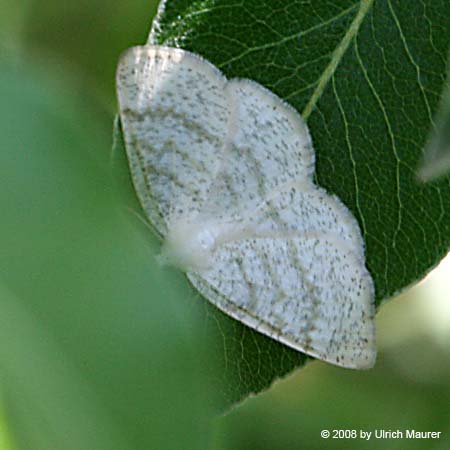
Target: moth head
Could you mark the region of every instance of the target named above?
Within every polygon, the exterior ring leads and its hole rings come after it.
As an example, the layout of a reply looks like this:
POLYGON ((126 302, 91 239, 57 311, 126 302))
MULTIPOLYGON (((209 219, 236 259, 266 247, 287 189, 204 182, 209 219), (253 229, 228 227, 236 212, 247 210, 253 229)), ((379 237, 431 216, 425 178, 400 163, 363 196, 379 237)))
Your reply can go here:
POLYGON ((160 258, 162 264, 173 266, 187 272, 198 272, 206 270, 210 267, 212 258, 212 253, 215 249, 217 237, 217 231, 214 226, 200 220, 183 220, 170 225, 167 236, 163 243, 160 258))

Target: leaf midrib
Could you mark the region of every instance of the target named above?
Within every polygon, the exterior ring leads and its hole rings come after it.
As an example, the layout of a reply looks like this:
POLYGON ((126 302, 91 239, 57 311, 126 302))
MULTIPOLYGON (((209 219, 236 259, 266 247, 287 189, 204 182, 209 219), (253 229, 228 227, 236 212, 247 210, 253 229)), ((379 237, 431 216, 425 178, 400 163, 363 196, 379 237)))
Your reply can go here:
POLYGON ((348 30, 332 54, 331 59, 318 81, 317 86, 312 95, 308 103, 301 114, 305 121, 307 120, 314 109, 317 103, 328 84, 328 83, 335 72, 346 51, 352 40, 357 34, 362 23, 369 11, 372 5, 374 0, 361 0, 360 7, 348 30))

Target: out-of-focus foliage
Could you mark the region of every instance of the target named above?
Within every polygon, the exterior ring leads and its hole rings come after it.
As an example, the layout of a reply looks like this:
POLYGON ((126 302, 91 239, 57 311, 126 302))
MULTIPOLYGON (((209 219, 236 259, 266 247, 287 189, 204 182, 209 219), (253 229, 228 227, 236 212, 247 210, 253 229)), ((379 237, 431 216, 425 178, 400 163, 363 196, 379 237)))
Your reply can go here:
MULTIPOLYGON (((55 62, 66 63, 63 53, 50 48, 42 50, 42 54, 55 51, 53 61, 47 60, 34 49, 29 55, 23 52, 15 59, 3 58, 0 67, 0 184, 0 237, 0 386, 5 414, 17 449, 175 449, 183 442, 183 448, 195 450, 208 447, 209 419, 215 409, 214 392, 210 389, 214 371, 199 314, 204 305, 193 295, 179 295, 191 291, 183 276, 175 271, 159 267, 153 257, 158 251, 152 235, 124 209, 113 186, 109 168, 112 115, 107 122, 85 83, 76 81, 78 72, 89 71, 69 63, 68 76, 63 78, 55 62)), ((114 97, 111 84, 111 102, 114 97)))
MULTIPOLYGON (((2 0, 0 19, 0 442, 1 450, 131 449, 260 450, 332 448, 362 448, 362 441, 323 441, 317 433, 323 428, 415 427, 422 430, 443 430, 450 436, 450 419, 444 407, 449 401, 447 323, 442 320, 418 325, 425 314, 410 299, 392 303, 383 311, 378 322, 381 345, 380 361, 375 371, 358 374, 314 362, 294 377, 276 384, 272 390, 233 409, 230 414, 216 419, 215 444, 208 443, 209 429, 206 422, 217 404, 213 387, 215 354, 209 354, 215 344, 204 340, 205 325, 197 311, 204 306, 178 273, 159 268, 152 259, 159 247, 145 227, 123 210, 122 196, 109 177, 110 132, 115 110, 114 74, 117 58, 124 48, 145 41, 156 2, 151 0, 73 2, 20 0, 2 0), (426 333, 440 328, 439 342, 426 333)), ((449 443, 442 441, 402 442, 402 449, 448 449, 449 443)), ((363 447, 384 450, 401 444, 380 440, 363 447)), ((424 287, 422 304, 428 312, 433 293, 424 287)), ((435 314, 441 319, 445 316, 442 309, 435 314)), ((244 364, 238 370, 249 371, 244 364)))
POLYGON ((450 171, 450 61, 449 63, 447 81, 443 91, 440 110, 435 120, 435 128, 430 135, 429 140, 425 149, 425 154, 423 163, 419 170, 419 175, 425 182, 446 174, 450 171))
POLYGON ((1 301, 0 354, 2 387, 7 411, 21 448, 96 449, 130 448, 147 449, 154 445, 161 449, 173 449, 181 440, 187 449, 197 449, 208 439, 207 420, 214 404, 209 382, 214 375, 199 318, 200 301, 178 294, 189 290, 186 280, 177 272, 161 268, 148 256, 157 252, 152 236, 140 231, 127 220, 111 184, 106 159, 94 159, 92 153, 105 152, 110 143, 90 112, 87 102, 74 98, 67 86, 59 83, 48 73, 21 64, 19 70, 1 67, 0 78, 2 152, 0 156, 0 203, 3 214, 0 226, 1 244, 0 263, 1 301))

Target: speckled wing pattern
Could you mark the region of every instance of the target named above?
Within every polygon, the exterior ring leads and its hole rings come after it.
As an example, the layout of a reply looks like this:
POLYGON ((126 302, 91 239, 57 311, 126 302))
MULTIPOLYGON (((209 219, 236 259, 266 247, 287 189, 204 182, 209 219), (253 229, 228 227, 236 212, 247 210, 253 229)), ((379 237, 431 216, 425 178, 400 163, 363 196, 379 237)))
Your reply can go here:
POLYGON ((120 115, 131 172, 138 196, 149 219, 161 236, 166 236, 168 224, 180 217, 198 214, 208 196, 211 181, 221 165, 220 148, 226 137, 229 109, 224 90, 228 80, 212 65, 202 61, 197 57, 179 49, 146 46, 129 49, 122 57, 117 72, 117 81, 120 115))
POLYGON ((131 48, 122 58, 118 69, 117 80, 120 111, 126 147, 136 191, 149 219, 165 240, 178 221, 215 224, 212 229, 218 232, 207 268, 186 267, 188 278, 203 295, 223 311, 247 325, 291 347, 328 362, 350 368, 369 368, 375 362, 374 289, 372 279, 365 266, 364 245, 357 221, 340 200, 313 183, 314 152, 307 127, 298 113, 275 95, 255 82, 243 79, 228 80, 209 62, 184 50, 155 46, 131 48))

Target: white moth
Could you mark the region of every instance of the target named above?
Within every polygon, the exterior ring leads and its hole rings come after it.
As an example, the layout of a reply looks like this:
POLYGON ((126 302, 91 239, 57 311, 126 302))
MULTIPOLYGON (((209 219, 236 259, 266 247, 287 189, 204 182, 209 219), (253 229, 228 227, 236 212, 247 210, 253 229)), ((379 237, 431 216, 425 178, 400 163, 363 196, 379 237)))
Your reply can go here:
POLYGON ((149 220, 163 240, 162 258, 185 271, 189 279, 201 294, 226 313, 250 327, 300 351, 336 365, 351 368, 370 368, 375 362, 374 289, 372 279, 365 266, 364 245, 357 221, 340 200, 313 183, 314 151, 306 124, 294 109, 261 85, 246 79, 227 79, 215 66, 195 54, 179 49, 148 45, 130 49, 121 58, 117 73, 119 106, 127 154, 136 191, 149 220))

